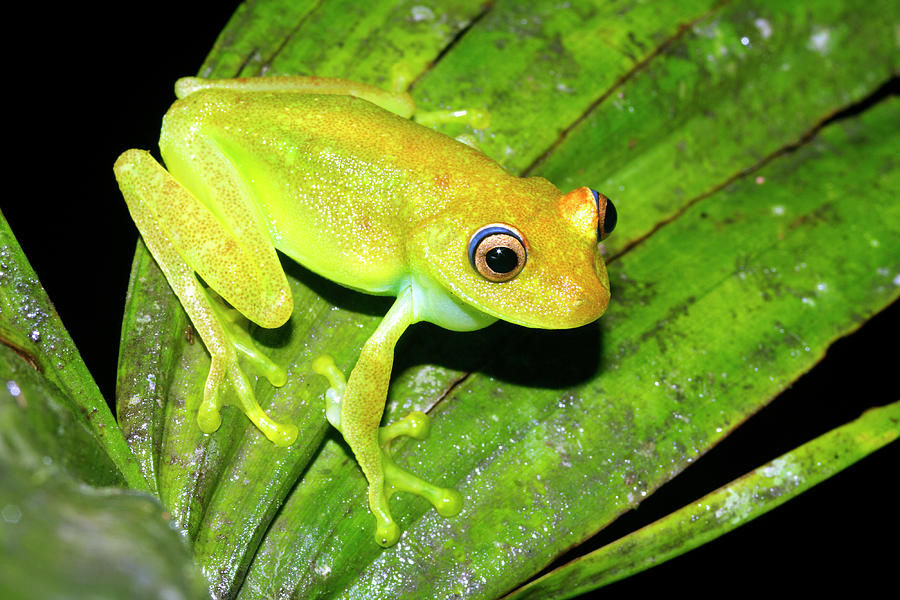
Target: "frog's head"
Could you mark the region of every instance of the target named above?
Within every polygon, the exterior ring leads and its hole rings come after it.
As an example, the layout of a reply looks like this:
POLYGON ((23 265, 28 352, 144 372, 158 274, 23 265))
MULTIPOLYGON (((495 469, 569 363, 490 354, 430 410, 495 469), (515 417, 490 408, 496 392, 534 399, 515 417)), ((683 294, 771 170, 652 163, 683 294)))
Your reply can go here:
POLYGON ((606 309, 610 297, 607 272, 597 244, 612 231, 616 222, 616 210, 607 197, 585 186, 564 194, 543 178, 518 179, 521 184, 503 199, 485 206, 469 202, 465 214, 444 215, 430 229, 424 251, 429 256, 423 266, 457 301, 488 315, 524 326, 543 328, 573 328, 595 321, 606 309))

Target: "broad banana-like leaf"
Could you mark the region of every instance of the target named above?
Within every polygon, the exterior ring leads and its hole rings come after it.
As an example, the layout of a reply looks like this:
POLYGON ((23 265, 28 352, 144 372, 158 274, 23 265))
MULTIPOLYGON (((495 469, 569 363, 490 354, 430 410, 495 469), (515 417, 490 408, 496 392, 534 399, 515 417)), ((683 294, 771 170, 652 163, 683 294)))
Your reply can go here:
POLYGON ((172 516, 152 495, 112 415, 5 221, 0 213, 0 402, 0 588, 3 599, 16 600, 20 598, 199 598, 204 591, 203 578, 192 563, 190 549, 173 526, 172 516))
MULTIPOLYGON (((309 369, 312 359, 329 352, 346 373, 387 307, 385 299, 364 297, 286 264, 297 310, 283 330, 256 332, 258 340, 292 375, 283 389, 261 382, 255 391, 276 418, 300 425, 302 442, 287 450, 274 448, 235 410, 211 438, 200 434, 193 421, 208 363, 202 345, 186 342, 185 322, 165 346, 178 354, 179 369, 158 375, 172 382, 141 400, 126 428, 158 423, 146 436, 161 496, 189 532, 214 594, 223 597, 375 597, 394 594, 494 597, 522 582, 673 477, 820 359, 829 344, 895 299, 898 250, 894 173, 897 109, 889 100, 854 119, 819 127, 830 116, 876 92, 896 72, 895 5, 831 2, 802 7, 773 2, 603 3, 496 3, 486 7, 464 2, 416 3, 247 3, 232 19, 199 75, 213 77, 300 73, 342 77, 390 87, 405 78, 422 110, 481 107, 491 113, 491 126, 477 131, 448 125, 447 134, 472 134, 483 149, 514 172, 545 176, 565 190, 588 182, 612 196, 620 206, 620 227, 608 244, 614 302, 600 323, 571 332, 539 332, 501 325, 473 334, 455 334, 420 325, 400 343, 386 419, 391 421, 413 408, 430 411, 436 420, 430 440, 401 447, 397 458, 425 477, 460 489, 467 501, 461 516, 443 520, 415 498, 394 500, 406 535, 396 547, 384 551, 371 543, 372 521, 363 500, 366 483, 343 445, 322 419, 325 382, 309 369)), ((140 306, 165 306, 169 291, 147 256, 139 252, 134 276, 155 283, 132 288, 131 311, 144 324, 161 320, 140 306)), ((152 348, 135 335, 121 367, 140 370, 152 348)), ((119 383, 143 380, 129 373, 119 383)))
MULTIPOLYGON (((287 385, 277 389, 260 380, 255 392, 269 414, 302 429, 297 445, 276 449, 235 409, 226 409, 222 429, 206 437, 194 423, 210 361, 148 252, 138 245, 123 328, 117 395, 118 420, 148 482, 193 544, 194 555, 216 598, 498 597, 518 587, 673 478, 819 361, 832 341, 853 331, 900 295, 900 182, 896 149, 900 144, 900 105, 882 89, 898 73, 900 8, 893 2, 694 1, 677 3, 611 2, 375 2, 257 1, 244 4, 229 22, 199 74, 208 77, 313 74, 409 88, 423 110, 478 108, 490 112, 490 126, 475 131, 461 124, 441 126, 450 135, 468 134, 489 155, 517 174, 544 176, 564 190, 588 184, 616 200, 620 226, 606 244, 613 296, 609 311, 598 323, 572 331, 534 331, 503 324, 463 335, 420 324, 404 336, 398 349, 385 421, 395 420, 413 408, 429 412, 435 420, 429 440, 398 444, 395 459, 419 475, 462 491, 466 507, 457 518, 440 518, 423 500, 399 495, 392 503, 405 535, 392 549, 375 546, 363 477, 346 447, 324 419, 325 380, 311 372, 310 362, 326 352, 347 373, 390 302, 345 290, 284 260, 296 307, 289 324, 277 330, 250 329, 262 349, 290 372, 287 385)), ((896 433, 896 411, 882 411, 878 428, 896 433)), ((885 435, 853 453, 851 463, 892 439, 885 435)), ((757 512, 780 501, 775 495, 749 502, 757 512)), ((692 530, 678 530, 669 541, 691 545, 692 530)), ((827 443, 816 460, 833 460, 827 443)))

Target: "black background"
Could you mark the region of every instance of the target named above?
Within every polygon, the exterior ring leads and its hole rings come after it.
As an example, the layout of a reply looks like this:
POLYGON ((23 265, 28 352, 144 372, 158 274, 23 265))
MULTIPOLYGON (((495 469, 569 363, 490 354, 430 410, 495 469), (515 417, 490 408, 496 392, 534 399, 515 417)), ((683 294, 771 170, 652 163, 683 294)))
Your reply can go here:
MULTIPOLYGON (((1 208, 107 399, 113 396, 119 332, 130 266, 137 236, 112 175, 112 163, 122 150, 134 147, 155 150, 161 116, 175 98, 171 87, 177 77, 196 73, 237 3, 184 3, 157 2, 140 9, 123 2, 114 10, 67 8, 44 12, 36 5, 10 17, 7 26, 30 36, 30 43, 19 42, 6 56, 14 65, 14 76, 4 86, 12 107, 4 109, 9 134, 6 177, 8 184, 1 208)), ((841 586, 854 586, 856 593, 894 588, 899 555, 895 545, 900 529, 895 490, 900 444, 895 443, 781 508, 700 549, 606 589, 603 595, 615 597, 641 592, 680 591, 709 595, 730 590, 745 592, 837 592, 841 586)), ((852 336, 835 344, 825 361, 686 472, 598 536, 596 543, 609 541, 670 512, 809 439, 858 416, 866 408, 900 399, 897 377, 900 310, 896 304, 852 336)))

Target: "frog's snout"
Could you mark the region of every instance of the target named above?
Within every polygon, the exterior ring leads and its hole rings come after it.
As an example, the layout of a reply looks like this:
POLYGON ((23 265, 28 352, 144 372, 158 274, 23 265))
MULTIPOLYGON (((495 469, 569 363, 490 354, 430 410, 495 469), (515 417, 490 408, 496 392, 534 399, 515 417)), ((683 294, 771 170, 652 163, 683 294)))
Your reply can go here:
POLYGON ((602 276, 599 272, 596 277, 588 277, 578 282, 570 281, 573 285, 569 289, 570 296, 566 300, 564 296, 558 299, 557 307, 562 309, 555 319, 554 328, 575 328, 591 323, 600 317, 606 310, 610 297, 609 290, 605 281, 605 272, 601 261, 602 276))

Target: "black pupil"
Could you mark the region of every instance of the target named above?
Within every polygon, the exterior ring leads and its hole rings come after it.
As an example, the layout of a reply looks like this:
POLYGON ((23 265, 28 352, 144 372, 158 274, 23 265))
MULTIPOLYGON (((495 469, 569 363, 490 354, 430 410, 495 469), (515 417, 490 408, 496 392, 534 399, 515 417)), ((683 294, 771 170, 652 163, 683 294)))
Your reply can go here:
POLYGON ((602 227, 605 234, 608 235, 614 230, 617 223, 617 211, 611 200, 608 199, 606 204, 605 217, 602 227))
POLYGON ((508 273, 514 270, 518 264, 518 256, 515 251, 507 247, 501 246, 490 249, 485 255, 485 261, 488 267, 496 273, 508 273))

